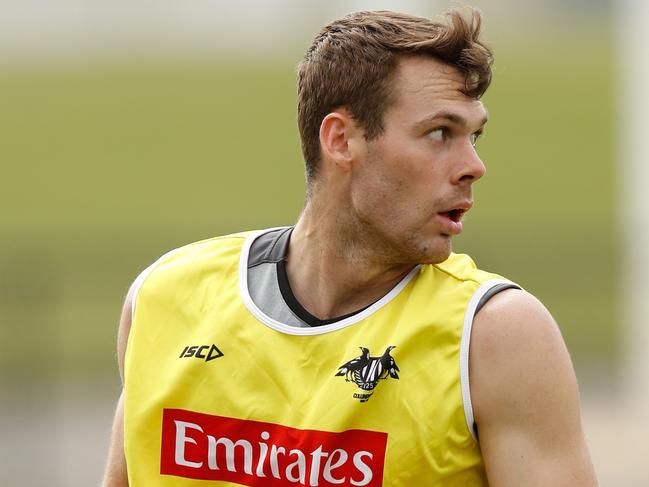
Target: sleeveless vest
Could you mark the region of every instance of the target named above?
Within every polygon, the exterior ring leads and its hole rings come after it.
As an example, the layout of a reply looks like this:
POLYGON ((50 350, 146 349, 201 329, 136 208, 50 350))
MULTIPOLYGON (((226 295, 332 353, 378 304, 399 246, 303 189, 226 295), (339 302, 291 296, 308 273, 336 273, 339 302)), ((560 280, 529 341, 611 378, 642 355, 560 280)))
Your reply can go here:
POLYGON ((265 315, 249 297, 246 281, 248 251, 255 234, 248 233, 216 238, 188 245, 166 254, 137 278, 133 302, 133 318, 125 361, 125 449, 130 487, 203 485, 280 487, 289 486, 432 486, 457 487, 487 485, 484 466, 474 431, 468 379, 468 354, 471 325, 480 299, 496 286, 509 282, 477 269, 468 256, 453 254, 442 264, 417 266, 384 298, 352 317, 322 327, 298 328, 282 324, 265 315))

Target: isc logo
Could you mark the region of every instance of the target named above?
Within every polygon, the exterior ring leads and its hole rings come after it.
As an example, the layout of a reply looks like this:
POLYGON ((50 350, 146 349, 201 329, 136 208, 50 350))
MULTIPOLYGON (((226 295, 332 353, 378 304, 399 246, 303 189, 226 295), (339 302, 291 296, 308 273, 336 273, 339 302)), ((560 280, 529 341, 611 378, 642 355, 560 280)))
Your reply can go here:
POLYGON ((193 357, 204 360, 207 362, 220 357, 225 356, 219 349, 216 345, 212 344, 213 345, 204 345, 186 346, 182 351, 179 358, 188 358, 193 357))

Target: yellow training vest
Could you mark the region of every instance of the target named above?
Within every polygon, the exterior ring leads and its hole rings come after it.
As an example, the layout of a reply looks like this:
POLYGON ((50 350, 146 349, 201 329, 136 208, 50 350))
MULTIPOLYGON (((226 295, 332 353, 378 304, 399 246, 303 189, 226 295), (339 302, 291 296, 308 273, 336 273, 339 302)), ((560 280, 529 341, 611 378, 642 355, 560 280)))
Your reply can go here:
POLYGON ((357 315, 332 324, 311 328, 293 328, 270 319, 254 305, 247 292, 246 278, 248 250, 254 234, 240 234, 194 243, 166 254, 138 278, 125 367, 125 449, 130 487, 203 486, 404 486, 487 486, 480 449, 468 424, 473 425, 468 383, 468 352, 470 328, 478 301, 492 286, 503 282, 498 276, 478 270, 468 256, 454 254, 442 264, 418 266, 385 297, 357 315))

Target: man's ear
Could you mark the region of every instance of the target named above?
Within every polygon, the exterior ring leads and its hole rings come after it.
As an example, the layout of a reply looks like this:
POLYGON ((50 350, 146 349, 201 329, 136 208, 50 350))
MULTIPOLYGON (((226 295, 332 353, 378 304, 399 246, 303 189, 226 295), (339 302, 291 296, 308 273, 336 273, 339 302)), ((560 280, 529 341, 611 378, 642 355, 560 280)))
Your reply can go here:
POLYGON ((332 161, 340 170, 347 171, 351 169, 353 160, 357 157, 358 145, 354 142, 359 136, 362 137, 362 131, 359 129, 347 110, 343 109, 336 109, 325 116, 321 124, 319 133, 321 150, 323 155, 323 159, 332 161))

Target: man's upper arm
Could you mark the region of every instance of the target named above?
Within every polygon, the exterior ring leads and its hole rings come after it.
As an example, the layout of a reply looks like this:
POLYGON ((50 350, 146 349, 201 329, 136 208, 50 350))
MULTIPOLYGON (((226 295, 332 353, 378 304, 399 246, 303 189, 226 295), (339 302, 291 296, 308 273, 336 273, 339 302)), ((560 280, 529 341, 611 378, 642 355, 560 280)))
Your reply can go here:
MULTIPOLYGON (((107 462, 103 480, 102 487, 128 487, 128 483, 126 463, 124 455, 124 440, 123 431, 124 427, 123 408, 123 391, 118 402, 115 414, 110 442, 107 462)), ((117 347, 117 351, 119 371, 122 382, 124 385, 124 365, 126 348, 132 320, 132 316, 133 296, 135 287, 135 283, 128 291, 122 310, 118 328, 117 347)))
POLYGON ((530 294, 519 290, 511 290, 502 292, 490 300, 475 317, 470 347, 470 387, 473 407, 489 481, 492 487, 514 486, 593 487, 597 483, 582 432, 578 388, 572 364, 558 327, 545 307, 530 294))

